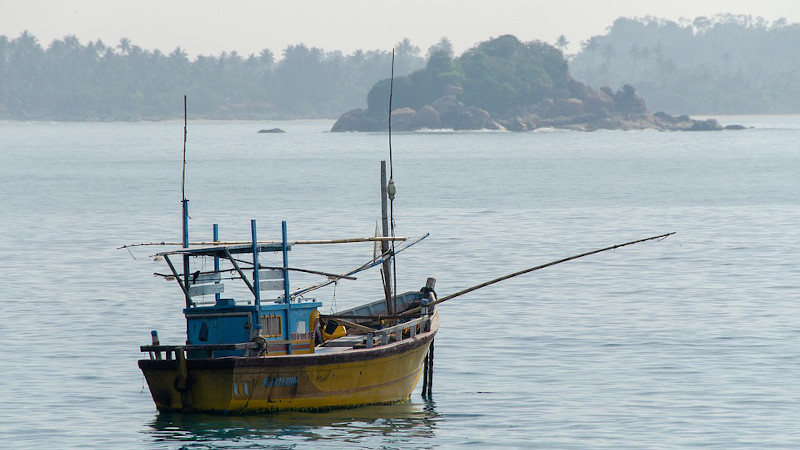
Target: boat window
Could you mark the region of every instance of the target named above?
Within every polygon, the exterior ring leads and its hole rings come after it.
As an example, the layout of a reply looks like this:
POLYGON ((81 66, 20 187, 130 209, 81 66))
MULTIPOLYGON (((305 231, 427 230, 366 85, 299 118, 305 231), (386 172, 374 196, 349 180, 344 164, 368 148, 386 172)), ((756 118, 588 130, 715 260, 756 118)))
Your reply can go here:
POLYGON ((277 315, 262 315, 262 325, 261 336, 268 337, 279 337, 283 335, 281 321, 281 317, 277 315))

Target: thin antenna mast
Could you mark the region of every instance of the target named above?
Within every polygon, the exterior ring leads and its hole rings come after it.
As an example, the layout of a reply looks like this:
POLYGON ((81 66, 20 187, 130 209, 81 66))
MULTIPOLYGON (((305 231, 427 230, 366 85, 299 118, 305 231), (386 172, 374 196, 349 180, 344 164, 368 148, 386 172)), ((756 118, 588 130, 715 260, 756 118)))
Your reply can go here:
MULTIPOLYGON (((188 201, 185 195, 186 165, 187 126, 188 122, 187 105, 187 96, 184 94, 184 128, 183 151, 182 182, 181 181, 182 199, 182 220, 183 248, 189 248, 188 215, 188 201)), ((183 256, 183 266, 184 286, 189 286, 189 254, 183 256)), ((192 302, 187 290, 186 299, 186 304, 187 308, 191 306, 192 302)))
MULTIPOLYGON (((395 238, 395 223, 393 213, 393 202, 396 192, 396 187, 393 180, 393 167, 391 129, 391 118, 393 95, 394 67, 395 63, 395 51, 393 48, 392 53, 392 59, 390 85, 389 110, 389 180, 387 190, 389 201, 390 222, 391 232, 391 237, 395 238)), ((396 259, 392 256, 391 261, 392 267, 392 275, 393 281, 392 285, 396 292, 397 286, 397 280, 396 259)), ((392 294, 392 312, 396 311, 396 297, 392 294)), ((395 251, 395 242, 391 242, 393 256, 395 251)))
POLYGON ((394 71, 395 55, 395 51, 393 48, 392 53, 392 59, 391 70, 390 87, 388 119, 388 135, 389 157, 389 170, 390 168, 389 177, 391 183, 393 176, 392 151, 392 129, 391 125, 392 113, 393 91, 394 71))
POLYGON ((185 194, 186 167, 186 156, 187 134, 188 115, 187 110, 187 97, 188 96, 184 95, 184 124, 183 147, 183 155, 182 178, 182 182, 181 186, 182 190, 182 203, 187 201, 185 194))

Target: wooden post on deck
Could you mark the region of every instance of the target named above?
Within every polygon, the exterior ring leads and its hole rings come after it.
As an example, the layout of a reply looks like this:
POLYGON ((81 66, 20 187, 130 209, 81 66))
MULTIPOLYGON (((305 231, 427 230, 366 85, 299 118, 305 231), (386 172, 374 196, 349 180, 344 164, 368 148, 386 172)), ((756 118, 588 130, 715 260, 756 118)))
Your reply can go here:
MULTIPOLYGON (((388 200, 386 170, 386 161, 381 161, 381 194, 382 216, 382 234, 384 238, 389 237, 388 210, 388 200)), ((392 298, 392 288, 390 266, 391 257, 384 259, 382 268, 384 281, 383 281, 387 314, 391 315, 394 314, 392 298)), ((385 255, 389 250, 389 242, 386 240, 381 240, 381 252, 385 255)))

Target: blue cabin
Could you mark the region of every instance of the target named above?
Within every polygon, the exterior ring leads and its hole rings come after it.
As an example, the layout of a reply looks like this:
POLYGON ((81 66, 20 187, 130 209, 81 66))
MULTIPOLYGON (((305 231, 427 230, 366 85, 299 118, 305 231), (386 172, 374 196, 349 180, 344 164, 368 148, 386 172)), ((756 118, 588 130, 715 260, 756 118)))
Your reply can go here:
MULTIPOLYGON (((187 325, 187 345, 196 348, 188 352, 188 357, 211 357, 314 353, 314 332, 320 303, 312 300, 292 300, 289 289, 289 271, 287 254, 291 247, 286 240, 286 224, 283 222, 283 240, 279 243, 257 243, 254 220, 251 224, 253 239, 252 244, 216 246, 203 248, 189 248, 158 254, 164 257, 185 294, 186 306, 183 310, 187 325), (249 298, 239 299, 221 297, 224 292, 221 273, 231 273, 233 278, 242 280, 252 294, 249 298), (283 268, 264 268, 259 264, 258 257, 260 252, 283 252, 283 268), (169 257, 178 255, 183 259, 183 273, 179 274, 169 257), (283 295, 279 295, 267 302, 262 302, 262 291, 282 291, 283 295), (214 267, 209 271, 192 270, 191 261, 211 259, 213 266, 206 261, 202 264, 195 263, 196 267, 214 267), (198 304, 192 299, 211 295, 215 298, 214 304, 198 304), (258 343, 257 351, 253 352, 253 345, 237 346, 237 344, 258 343), (226 263, 226 267, 221 269, 221 263, 226 263), (203 350, 197 350, 197 346, 202 346, 203 350)), ((215 241, 218 240, 215 226, 215 241)))
MULTIPOLYGON (((312 353, 314 346, 313 326, 318 307, 323 305, 319 302, 311 301, 296 303, 279 302, 257 306, 237 303, 232 298, 220 298, 214 305, 189 307, 184 309, 187 325, 187 345, 232 344, 251 342, 260 338, 269 354, 304 353, 312 353)), ((213 357, 230 356, 245 356, 245 349, 239 350, 217 350, 213 352, 213 357)))

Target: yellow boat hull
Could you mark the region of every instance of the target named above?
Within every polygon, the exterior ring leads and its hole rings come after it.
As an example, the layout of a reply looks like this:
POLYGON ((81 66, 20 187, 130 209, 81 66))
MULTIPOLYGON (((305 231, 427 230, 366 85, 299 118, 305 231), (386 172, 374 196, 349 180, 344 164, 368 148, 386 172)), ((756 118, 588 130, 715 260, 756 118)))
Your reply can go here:
POLYGON ((257 357, 233 357, 175 360, 140 360, 139 365, 145 376, 157 409, 161 411, 202 412, 252 412, 297 409, 323 409, 398 402, 407 400, 420 378, 423 362, 438 327, 438 314, 434 314, 430 330, 400 341, 367 349, 349 349, 337 352, 257 357))

